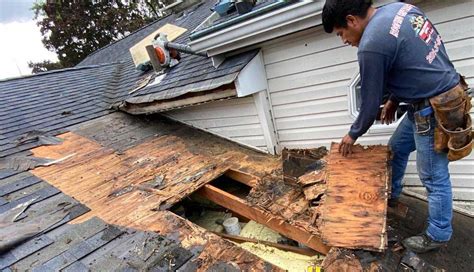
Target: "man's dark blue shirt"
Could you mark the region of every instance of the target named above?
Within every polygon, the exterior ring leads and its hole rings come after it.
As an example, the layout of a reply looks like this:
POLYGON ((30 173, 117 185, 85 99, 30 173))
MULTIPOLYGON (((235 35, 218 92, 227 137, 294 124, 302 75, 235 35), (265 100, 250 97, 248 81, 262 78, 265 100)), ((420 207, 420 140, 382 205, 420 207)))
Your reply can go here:
POLYGON ((358 56, 361 78, 361 105, 358 117, 350 129, 349 135, 355 140, 366 132, 375 120, 386 88, 391 94, 391 99, 400 102, 415 103, 442 93, 454 87, 459 81, 459 77, 447 54, 440 35, 422 11, 413 5, 401 3, 393 3, 377 9, 365 29, 359 44, 358 56))

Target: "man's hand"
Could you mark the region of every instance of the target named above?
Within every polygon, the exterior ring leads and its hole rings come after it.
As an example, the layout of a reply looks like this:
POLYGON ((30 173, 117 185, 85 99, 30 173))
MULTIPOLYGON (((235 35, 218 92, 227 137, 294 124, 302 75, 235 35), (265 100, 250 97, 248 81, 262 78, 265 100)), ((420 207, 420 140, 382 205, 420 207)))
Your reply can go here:
POLYGON ((381 120, 382 124, 386 124, 388 125, 394 122, 395 120, 395 114, 399 104, 389 99, 384 105, 384 106, 381 113, 381 120))
POLYGON ((339 153, 342 153, 343 156, 346 157, 351 154, 352 154, 352 148, 355 142, 348 134, 346 134, 341 141, 339 147, 339 153))

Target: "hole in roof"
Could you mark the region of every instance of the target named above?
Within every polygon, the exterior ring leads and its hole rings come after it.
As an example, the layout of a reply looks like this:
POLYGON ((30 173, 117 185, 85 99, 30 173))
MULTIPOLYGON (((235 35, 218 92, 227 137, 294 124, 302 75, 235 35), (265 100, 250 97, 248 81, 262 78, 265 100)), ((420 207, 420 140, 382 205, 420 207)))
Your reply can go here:
MULTIPOLYGON (((173 205, 169 210, 177 215, 194 223, 208 230, 220 233, 224 233, 223 221, 231 217, 237 217, 241 223, 241 228, 250 220, 234 211, 230 210, 200 195, 199 192, 195 192, 183 200, 173 205)), ((249 193, 252 188, 225 175, 224 175, 209 183, 213 186, 240 198, 244 199, 249 193)))

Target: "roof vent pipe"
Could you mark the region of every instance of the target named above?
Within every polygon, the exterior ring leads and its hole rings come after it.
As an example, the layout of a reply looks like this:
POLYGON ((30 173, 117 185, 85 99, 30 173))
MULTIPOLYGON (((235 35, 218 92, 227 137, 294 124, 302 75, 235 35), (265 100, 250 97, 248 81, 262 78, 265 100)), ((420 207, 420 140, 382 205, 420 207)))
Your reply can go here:
POLYGON ((191 49, 192 48, 188 45, 171 42, 168 41, 167 36, 166 34, 162 33, 158 33, 154 38, 153 44, 155 48, 160 48, 163 50, 175 50, 182 53, 196 55, 204 57, 208 57, 206 53, 199 53, 191 49))

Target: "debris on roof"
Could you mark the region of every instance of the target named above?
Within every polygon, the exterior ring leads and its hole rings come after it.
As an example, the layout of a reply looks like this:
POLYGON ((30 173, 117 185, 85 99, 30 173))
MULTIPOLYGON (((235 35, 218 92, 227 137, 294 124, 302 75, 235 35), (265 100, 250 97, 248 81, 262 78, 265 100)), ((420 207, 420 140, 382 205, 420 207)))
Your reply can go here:
POLYGON ((32 156, 13 156, 5 158, 0 158, 0 169, 11 169, 15 171, 19 171, 20 172, 33 169, 40 166, 48 166, 60 162, 69 158, 75 154, 71 154, 61 158, 55 160, 44 158, 40 158, 32 156))
MULTIPOLYGON (((35 141, 39 141, 41 146, 42 145, 52 145, 59 144, 62 142, 59 138, 49 135, 48 136, 46 132, 34 130, 28 132, 24 135, 23 135, 16 140, 17 145, 35 141)), ((61 113, 63 115, 67 115, 62 113, 61 113)))

